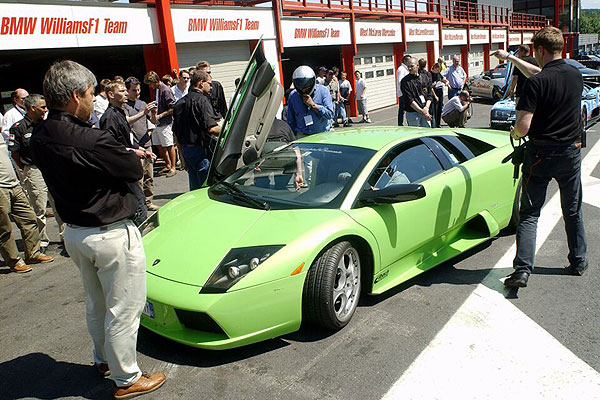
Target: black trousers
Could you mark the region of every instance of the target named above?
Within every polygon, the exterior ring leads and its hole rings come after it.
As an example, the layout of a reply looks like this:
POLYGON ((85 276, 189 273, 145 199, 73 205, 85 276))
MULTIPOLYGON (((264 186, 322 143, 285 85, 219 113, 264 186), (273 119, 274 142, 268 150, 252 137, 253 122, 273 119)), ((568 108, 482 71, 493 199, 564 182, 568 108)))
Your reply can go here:
POLYGON ((577 267, 583 265, 586 259, 587 245, 584 228, 582 214, 581 154, 580 149, 573 144, 569 145, 550 145, 536 146, 529 143, 522 168, 522 190, 518 225, 516 237, 517 247, 517 254, 512 264, 517 272, 533 273, 536 243, 537 222, 546 197, 547 187, 551 179, 555 179, 559 186, 562 212, 566 233, 569 252, 567 257, 570 265, 577 267))
POLYGON ((437 88, 433 90, 438 98, 438 102, 435 101, 431 104, 433 104, 433 114, 435 121, 435 126, 436 128, 440 128, 441 120, 441 116, 443 105, 443 88, 437 88))

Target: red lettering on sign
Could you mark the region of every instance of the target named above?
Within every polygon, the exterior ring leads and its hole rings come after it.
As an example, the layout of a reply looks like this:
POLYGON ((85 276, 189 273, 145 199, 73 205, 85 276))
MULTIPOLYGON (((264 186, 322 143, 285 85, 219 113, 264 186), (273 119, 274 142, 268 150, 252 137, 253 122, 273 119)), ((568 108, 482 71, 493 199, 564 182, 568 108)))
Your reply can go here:
POLYGON ((0 35, 12 35, 33 34, 34 32, 37 21, 37 17, 3 17, 0 23, 0 35))
POLYGON ((199 19, 190 18, 189 21, 188 27, 188 31, 192 32, 197 31, 206 31, 206 30, 208 23, 208 19, 204 18, 197 18, 199 19))

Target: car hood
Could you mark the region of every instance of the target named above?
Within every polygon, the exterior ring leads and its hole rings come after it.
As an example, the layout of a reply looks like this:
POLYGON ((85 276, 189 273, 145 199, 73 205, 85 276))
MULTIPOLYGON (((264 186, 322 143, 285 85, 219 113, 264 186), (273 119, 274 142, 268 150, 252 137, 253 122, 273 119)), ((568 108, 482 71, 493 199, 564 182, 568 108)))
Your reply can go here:
POLYGON ((495 103, 492 107, 493 111, 497 110, 514 111, 515 109, 515 103, 513 100, 509 99, 505 99, 495 103))
POLYGON ((347 221, 349 217, 338 209, 261 210, 216 201, 209 198, 207 189, 201 189, 181 196, 159 209, 159 226, 144 237, 148 273, 177 282, 200 287, 205 283, 215 268, 232 248, 268 245, 286 245, 296 240, 304 240, 308 238, 315 246, 319 240, 319 235, 324 235, 340 226, 339 220, 347 221))

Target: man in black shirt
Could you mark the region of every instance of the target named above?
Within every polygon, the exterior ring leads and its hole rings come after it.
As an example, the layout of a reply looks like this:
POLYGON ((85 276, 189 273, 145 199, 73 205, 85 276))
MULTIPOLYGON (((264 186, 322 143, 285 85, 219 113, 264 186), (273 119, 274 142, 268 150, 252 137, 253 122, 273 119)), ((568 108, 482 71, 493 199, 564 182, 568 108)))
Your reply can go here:
POLYGON ((48 246, 50 241, 46 229, 46 209, 48 201, 48 190, 41 173, 31 158, 29 144, 32 134, 35 125, 42 121, 47 111, 47 109, 44 97, 38 94, 31 94, 24 99, 24 104, 26 111, 25 117, 21 120, 15 123, 10 129, 8 148, 11 152, 12 158, 15 164, 21 172, 21 183, 27 195, 30 204, 36 215, 37 223, 40 233, 40 244, 43 252, 48 246))
POLYGON ((137 200, 128 183, 136 183, 143 175, 138 155, 128 150, 107 131, 93 128, 87 124, 92 112, 96 79, 88 69, 69 60, 53 63, 43 81, 44 95, 50 110, 48 118, 38 124, 34 130, 30 143, 32 158, 42 173, 61 216, 67 224, 64 241, 67 251, 80 270, 87 297, 86 317, 88 329, 94 343, 94 362, 99 373, 112 379, 116 383, 115 397, 140 395, 159 388, 165 381, 165 374, 142 374, 136 362, 136 344, 140 317, 146 301, 145 256, 140 233, 131 220, 136 215, 137 200))
MULTIPOLYGON (((225 118, 226 114, 228 110, 227 103, 224 92, 223 87, 219 81, 211 80, 212 84, 209 97, 214 110, 215 115, 220 119, 225 118)), ((196 66, 198 71, 203 71, 210 75, 211 75, 211 67, 208 61, 199 61, 196 66)))
POLYGON ((513 263, 515 270, 503 283, 509 287, 525 287, 533 270, 536 245, 537 220, 545 200, 548 183, 553 178, 558 182, 569 250, 568 258, 570 272, 575 275, 583 275, 588 265, 586 254, 587 248, 582 215, 581 159, 579 139, 584 132, 580 112, 580 102, 583 85, 582 76, 576 68, 565 63, 561 56, 564 43, 561 31, 554 27, 545 27, 536 33, 532 39, 536 59, 542 69, 500 50, 496 57, 513 62, 529 80, 517 105, 517 121, 511 134, 514 139, 519 139, 527 135, 529 139, 522 168, 522 190, 517 233, 517 253, 513 263))
MULTIPOLYGON (((515 101, 517 104, 519 100, 527 83, 528 79, 520 70, 519 68, 514 68, 512 76, 512 81, 509 87, 508 92, 508 96, 512 98, 514 93, 515 101)), ((539 66, 537 62, 534 57, 529 56, 530 52, 529 46, 525 45, 520 45, 518 48, 517 56, 522 60, 532 65, 539 66)))
POLYGON ((211 135, 219 135, 220 127, 209 98, 212 85, 212 80, 209 74, 199 69, 192 76, 188 94, 178 101, 175 105, 173 130, 179 147, 187 168, 190 190, 199 189, 206 179, 210 162, 208 157, 211 135))
MULTIPOLYGON (((105 86, 105 92, 109 101, 109 105, 100 119, 99 124, 100 128, 109 131, 117 141, 123 144, 127 150, 133 151, 140 159, 149 158, 153 156, 151 150, 147 150, 140 146, 134 136, 130 126, 123 106, 127 100, 127 91, 124 83, 119 81, 113 81, 105 86)), ((139 182, 135 183, 127 183, 135 194, 138 202, 136 214, 133 220, 138 226, 147 218, 147 210, 145 198, 139 182)))
POLYGON ((431 97, 428 93, 428 89, 423 84, 420 78, 418 68, 418 64, 416 59, 411 57, 406 63, 410 73, 402 79, 400 87, 404 100, 404 110, 406 114, 407 121, 409 126, 431 127, 430 122, 432 119, 429 113, 429 108, 431 101, 431 97))
POLYGON ((156 211, 160 208, 153 203, 154 189, 154 178, 153 165, 156 157, 152 152, 152 143, 150 135, 151 120, 156 121, 156 102, 152 102, 148 104, 140 99, 140 81, 134 77, 130 77, 125 80, 125 84, 127 91, 127 102, 123 104, 123 108, 127 116, 134 138, 137 142, 146 152, 147 156, 143 158, 141 162, 143 169, 144 177, 140 183, 143 190, 148 211, 156 211))

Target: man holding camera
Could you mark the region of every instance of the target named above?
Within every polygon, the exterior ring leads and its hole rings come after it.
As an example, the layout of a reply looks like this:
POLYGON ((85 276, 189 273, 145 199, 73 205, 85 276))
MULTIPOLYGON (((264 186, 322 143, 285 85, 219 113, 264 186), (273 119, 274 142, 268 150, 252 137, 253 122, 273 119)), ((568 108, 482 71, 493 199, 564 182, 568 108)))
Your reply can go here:
POLYGON ((467 91, 462 91, 457 95, 455 96, 447 103, 443 107, 441 115, 443 120, 452 128, 458 127, 459 128, 464 128, 469 117, 468 113, 468 109, 472 100, 467 91))
POLYGON ((515 271, 505 279, 504 285, 508 287, 526 287, 530 275, 533 271, 536 245, 537 222, 545 200, 547 187, 551 179, 555 179, 559 186, 562 210, 567 235, 569 270, 573 275, 582 276, 588 266, 586 255, 587 247, 582 215, 581 156, 579 140, 584 132, 580 112, 580 102, 583 85, 582 76, 576 68, 567 64, 561 57, 564 41, 561 31, 554 27, 545 27, 536 33, 532 39, 536 60, 542 69, 509 54, 502 49, 494 53, 498 59, 511 61, 529 80, 517 105, 517 120, 511 135, 516 141, 527 135, 528 139, 522 170, 522 191, 517 232, 517 253, 513 263, 515 271))

